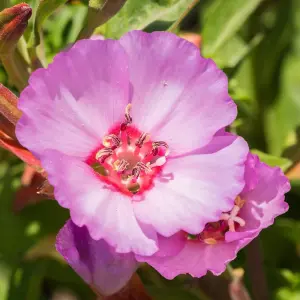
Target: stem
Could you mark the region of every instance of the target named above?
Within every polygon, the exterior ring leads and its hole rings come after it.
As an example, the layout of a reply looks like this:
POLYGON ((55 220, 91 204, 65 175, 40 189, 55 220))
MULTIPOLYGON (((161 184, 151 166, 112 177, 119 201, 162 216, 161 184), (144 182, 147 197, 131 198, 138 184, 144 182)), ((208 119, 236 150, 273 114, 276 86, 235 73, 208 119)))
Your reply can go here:
POLYGON ((103 296, 99 295, 96 291, 96 293, 98 296, 97 300, 151 300, 152 298, 148 295, 142 282, 137 273, 135 273, 125 287, 117 293, 110 296, 103 296))
POLYGON ((230 280, 226 277, 222 275, 220 276, 215 276, 211 273, 207 273, 207 275, 203 277, 198 279, 194 279, 197 284, 198 287, 203 291, 205 295, 211 299, 231 300, 228 287, 230 283, 230 280))
POLYGON ((200 1, 201 0, 194 0, 193 2, 188 5, 186 9, 180 16, 177 20, 177 21, 174 22, 168 30, 168 31, 173 32, 177 29, 178 26, 182 21, 189 13, 200 1))
POLYGON ((268 290, 266 278, 264 271, 263 263, 263 256, 260 247, 260 243, 259 238, 255 238, 249 245, 246 249, 247 265, 252 289, 253 299, 258 300, 264 299, 265 300, 269 299, 268 294, 268 290))

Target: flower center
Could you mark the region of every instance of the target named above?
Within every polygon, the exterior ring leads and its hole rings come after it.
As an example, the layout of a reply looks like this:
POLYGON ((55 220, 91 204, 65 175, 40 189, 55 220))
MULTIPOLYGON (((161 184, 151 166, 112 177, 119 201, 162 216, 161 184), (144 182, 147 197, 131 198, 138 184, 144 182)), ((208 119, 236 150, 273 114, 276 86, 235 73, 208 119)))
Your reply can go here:
POLYGON ((149 133, 141 132, 132 125, 132 119, 130 115, 131 103, 125 108, 125 121, 115 126, 103 139, 102 144, 92 155, 87 161, 102 180, 112 185, 125 194, 130 195, 141 193, 148 189, 152 186, 154 177, 160 172, 162 167, 166 162, 169 151, 168 145, 162 141, 151 142, 149 133))
POLYGON ((240 227, 246 226, 245 220, 238 216, 239 213, 245 202, 239 195, 235 200, 235 204, 233 208, 229 213, 222 213, 220 221, 216 222, 207 223, 204 229, 200 234, 196 235, 188 235, 188 239, 195 240, 203 242, 207 244, 214 244, 225 241, 225 234, 229 231, 234 232, 240 227))

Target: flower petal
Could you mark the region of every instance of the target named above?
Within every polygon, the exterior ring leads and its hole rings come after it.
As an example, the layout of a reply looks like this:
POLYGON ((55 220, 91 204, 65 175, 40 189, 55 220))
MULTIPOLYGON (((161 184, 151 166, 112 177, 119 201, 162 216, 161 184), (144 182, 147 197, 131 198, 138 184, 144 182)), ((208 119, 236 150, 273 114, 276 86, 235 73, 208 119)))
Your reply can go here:
POLYGON ((150 34, 139 31, 132 31, 119 40, 129 55, 129 64, 130 80, 132 84, 132 115, 134 122, 140 130, 151 133, 152 139, 162 140, 168 143, 171 149, 171 155, 181 154, 206 145, 217 131, 232 122, 236 116, 236 106, 228 94, 228 84, 226 75, 218 68, 212 60, 202 58, 197 47, 173 34, 164 32, 155 32, 150 34))
POLYGON ((70 210, 72 221, 78 226, 86 225, 93 239, 98 240, 102 238, 106 240, 110 245, 116 248, 116 252, 125 253, 133 251, 133 252, 144 255, 150 255, 157 251, 156 242, 147 236, 153 236, 148 227, 146 232, 144 232, 134 215, 132 204, 130 198, 118 192, 113 190, 98 178, 91 167, 81 161, 52 150, 48 150, 42 158, 42 164, 48 173, 50 182, 54 187, 55 197, 61 206, 71 209, 70 210))
MULTIPOLYGON (((246 201, 240 212, 239 216, 245 220, 246 225, 235 232, 230 232, 226 233, 226 241, 232 241, 248 237, 252 237, 251 240, 259 234, 261 230, 273 224, 275 218, 288 210, 288 204, 284 201, 285 197, 284 195, 290 190, 290 184, 287 178, 283 173, 279 167, 273 168, 259 161, 258 157, 254 155, 250 155, 247 162, 249 166, 248 161, 252 161, 252 166, 255 162, 255 170, 257 178, 257 184, 253 189, 244 191, 240 197, 246 201)), ((248 182, 250 179, 248 173, 248 182)))
MULTIPOLYGON (((247 159, 245 176, 246 180, 246 187, 240 197, 246 201, 240 212, 239 216, 246 221, 245 227, 240 227, 234 232, 227 232, 225 235, 225 241, 212 245, 206 244, 197 240, 187 240, 183 249, 177 255, 160 257, 156 253, 150 257, 145 257, 137 256, 137 260, 143 262, 147 262, 168 279, 172 279, 178 275, 188 273, 193 276, 198 277, 205 275, 207 271, 211 271, 213 274, 218 275, 224 271, 227 263, 233 260, 236 256, 238 251, 252 241, 260 232, 264 228, 268 227, 274 222, 274 218, 283 213, 288 209, 288 205, 284 200, 284 195, 291 188, 287 179, 279 168, 272 168, 260 162, 257 156, 249 154, 247 159)), ((165 247, 174 245, 174 236, 162 240, 165 247)))
MULTIPOLYGON (((244 185, 243 174, 244 176, 244 164, 248 151, 248 147, 245 141, 241 137, 236 137, 233 143, 224 148, 212 153, 189 155, 169 160, 159 178, 155 180, 154 187, 145 194, 144 201, 140 201, 134 202, 134 208, 136 216, 141 222, 152 225, 158 233, 164 236, 170 236, 174 234, 179 230, 183 230, 192 234, 196 234, 202 231, 206 223, 219 220, 221 213, 231 209, 235 198, 241 191, 244 185)), ((226 145, 226 138, 217 136, 215 139, 222 139, 226 145)), ((227 138, 232 140, 231 135, 227 138)))
POLYGON ((106 296, 113 294, 124 287, 138 267, 138 264, 134 257, 133 253, 124 254, 116 253, 114 249, 103 240, 96 241, 91 238, 86 227, 77 227, 70 219, 60 231, 57 237, 56 248, 68 263, 93 289, 106 296))
POLYGON ((39 157, 42 152, 47 149, 54 149, 66 154, 82 158, 86 158, 101 143, 101 139, 115 122, 122 120, 128 100, 129 79, 126 53, 117 41, 108 40, 104 41, 83 40, 76 43, 71 49, 61 53, 56 56, 53 63, 46 69, 40 69, 33 73, 29 81, 29 85, 21 94, 18 107, 22 110, 23 115, 17 125, 17 137, 21 143, 39 157))
POLYGON ((168 279, 172 279, 181 274, 189 274, 195 277, 203 277, 208 271, 212 271, 216 275, 218 275, 225 271, 226 263, 236 257, 235 247, 226 247, 226 245, 221 244, 209 245, 196 241, 187 241, 182 251, 177 256, 161 257, 154 256, 148 257, 143 257, 143 259, 138 258, 139 261, 145 261, 157 270, 163 276, 168 279))

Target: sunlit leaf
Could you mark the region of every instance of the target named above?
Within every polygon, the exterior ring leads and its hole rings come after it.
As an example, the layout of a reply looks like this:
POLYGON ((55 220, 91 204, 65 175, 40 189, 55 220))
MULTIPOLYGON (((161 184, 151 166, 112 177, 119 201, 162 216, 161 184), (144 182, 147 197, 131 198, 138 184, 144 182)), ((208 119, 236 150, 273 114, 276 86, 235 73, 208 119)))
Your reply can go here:
POLYGON ((241 0, 230 0, 224 1, 220 0, 216 0, 211 3, 211 6, 208 12, 205 16, 205 21, 203 25, 202 35, 203 41, 203 55, 207 57, 213 57, 218 50, 222 48, 225 44, 241 27, 250 15, 257 7, 261 2, 263 0, 253 0, 249 1, 241 0))
POLYGON ((254 148, 251 152, 259 156, 260 160, 265 163, 272 167, 276 166, 280 167, 283 171, 287 170, 292 164, 292 163, 289 159, 281 157, 274 156, 260 151, 255 149, 254 148))
POLYGON ((128 0, 120 12, 109 21, 105 24, 99 28, 98 32, 103 34, 104 36, 112 38, 118 38, 128 31, 136 29, 143 29, 153 22, 158 20, 171 22, 176 20, 180 15, 193 0, 142 0, 144 1, 136 0, 128 0))

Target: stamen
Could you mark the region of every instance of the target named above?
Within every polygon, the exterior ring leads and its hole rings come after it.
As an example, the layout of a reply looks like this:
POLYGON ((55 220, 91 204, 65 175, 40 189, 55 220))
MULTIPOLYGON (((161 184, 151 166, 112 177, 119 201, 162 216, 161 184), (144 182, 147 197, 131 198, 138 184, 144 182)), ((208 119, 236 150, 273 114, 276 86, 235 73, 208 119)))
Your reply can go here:
POLYGON ((137 166, 133 168, 132 171, 132 181, 135 182, 136 182, 136 181, 140 175, 141 171, 141 168, 137 166))
POLYGON ((100 150, 99 150, 96 155, 95 157, 100 163, 104 163, 105 160, 109 157, 114 154, 114 151, 112 149, 108 148, 104 148, 100 150))
POLYGON ((134 183, 139 177, 141 173, 141 171, 143 171, 147 174, 149 174, 152 170, 149 163, 146 164, 142 162, 138 162, 134 168, 132 170, 132 178, 134 183))
POLYGON ((150 134, 145 132, 141 132, 133 126, 127 126, 133 122, 131 115, 131 104, 127 104, 125 111, 125 120, 111 131, 108 135, 104 136, 102 142, 103 146, 92 159, 91 166, 96 173, 103 176, 105 181, 120 189, 120 191, 126 193, 126 195, 131 194, 141 193, 149 188, 153 185, 153 178, 161 171, 161 167, 166 163, 166 157, 169 153, 169 149, 168 144, 162 141, 154 142, 150 141, 150 134))
POLYGON ((133 105, 129 104, 126 106, 125 112, 125 116, 126 122, 127 124, 131 124, 132 122, 132 118, 130 114, 132 106, 133 105))
POLYGON ((130 104, 128 104, 125 109, 125 122, 121 124, 121 129, 120 127, 121 131, 122 131, 126 130, 127 126, 132 123, 132 118, 130 114, 131 109, 132 105, 130 104))
POLYGON ((152 168, 155 167, 159 167, 164 165, 166 162, 166 158, 167 157, 164 156, 160 157, 154 162, 150 164, 151 169, 152 168))
POLYGON ((129 164, 125 159, 120 159, 122 160, 116 160, 113 164, 114 168, 118 173, 122 173, 123 172, 128 168, 129 164))
POLYGON ((150 138, 150 135, 149 134, 144 132, 145 133, 142 133, 136 142, 136 144, 135 145, 140 148, 142 147, 144 143, 148 142, 150 138))
POLYGON ((217 244, 217 240, 213 238, 207 238, 203 240, 204 242, 205 243, 209 245, 213 245, 217 244))
POLYGON ((120 138, 114 134, 110 134, 110 135, 104 137, 103 140, 103 145, 104 147, 114 149, 120 146, 121 142, 120 138))
POLYGON ((168 156, 169 154, 169 148, 167 143, 162 141, 157 141, 159 142, 153 142, 152 145, 152 153, 154 156, 158 155, 158 151, 160 147, 166 148, 165 149, 165 151, 164 156, 168 156))
POLYGON ((236 205, 240 208, 242 208, 246 201, 244 200, 239 196, 237 196, 235 200, 235 205, 236 205))
POLYGON ((152 170, 150 166, 150 163, 144 164, 146 163, 140 162, 138 162, 137 164, 137 168, 138 167, 147 174, 151 172, 152 170))

